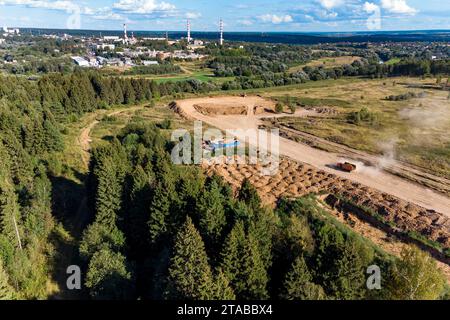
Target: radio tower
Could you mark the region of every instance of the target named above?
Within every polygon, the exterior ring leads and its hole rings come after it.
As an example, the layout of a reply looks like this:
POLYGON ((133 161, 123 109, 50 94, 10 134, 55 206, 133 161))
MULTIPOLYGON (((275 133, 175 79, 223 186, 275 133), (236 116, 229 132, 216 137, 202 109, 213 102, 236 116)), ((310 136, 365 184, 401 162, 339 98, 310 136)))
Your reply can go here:
POLYGON ((222 46, 224 42, 223 34, 224 26, 223 21, 224 20, 220 19, 220 35, 219 44, 222 46))
POLYGON ((190 20, 187 20, 187 42, 190 43, 191 41, 191 27, 190 20))
POLYGON ((127 29, 127 25, 125 24, 123 24, 124 34, 124 42, 127 43, 128 43, 127 29))

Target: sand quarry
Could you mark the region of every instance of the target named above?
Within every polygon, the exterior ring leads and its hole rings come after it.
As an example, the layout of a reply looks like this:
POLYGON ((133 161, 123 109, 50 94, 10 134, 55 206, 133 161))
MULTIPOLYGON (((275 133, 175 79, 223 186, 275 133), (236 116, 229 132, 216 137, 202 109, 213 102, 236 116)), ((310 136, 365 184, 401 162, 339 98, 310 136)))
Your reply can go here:
MULTIPOLYGON (((267 203, 273 203, 281 196, 299 196, 311 193, 326 193, 341 195, 355 203, 372 209, 381 215, 388 221, 392 221, 401 229, 419 232, 449 248, 450 246, 450 198, 443 194, 375 167, 366 166, 363 161, 358 163, 359 167, 356 172, 348 173, 337 170, 334 165, 342 160, 342 155, 317 149, 281 136, 280 141, 280 155, 282 159, 277 173, 272 176, 261 175, 259 165, 217 164, 208 166, 208 170, 217 172, 233 185, 237 186, 245 178, 249 178, 267 203)), ((186 118, 194 120, 200 120, 212 126, 223 130, 232 129, 255 129, 262 125, 264 119, 286 116, 286 114, 274 114, 274 102, 256 96, 227 96, 179 100, 172 108, 186 118)), ((305 117, 314 112, 313 110, 298 109, 294 116, 305 117)), ((244 141, 246 137, 236 137, 244 141)))

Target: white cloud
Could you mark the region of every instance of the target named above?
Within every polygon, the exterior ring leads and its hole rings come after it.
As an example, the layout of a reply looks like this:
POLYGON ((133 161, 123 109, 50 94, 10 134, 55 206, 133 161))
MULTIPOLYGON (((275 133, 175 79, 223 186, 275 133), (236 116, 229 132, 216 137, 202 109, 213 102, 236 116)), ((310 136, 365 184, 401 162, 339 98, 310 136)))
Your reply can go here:
POLYGON ((293 20, 292 16, 288 15, 279 15, 271 14, 268 14, 257 17, 262 21, 265 22, 270 22, 274 24, 287 23, 292 22, 293 20))
POLYGON ((368 12, 366 13, 371 13, 375 12, 379 10, 379 6, 373 3, 367 2, 365 2, 363 6, 364 11, 368 12))
POLYGON ((20 5, 33 8, 38 8, 54 10, 69 11, 80 9, 80 6, 68 0, 49 1, 39 0, 4 0, 0 2, 0 4, 7 5, 20 5))
POLYGON ((317 16, 318 16, 323 19, 333 19, 337 17, 338 15, 338 13, 336 12, 328 12, 324 10, 321 10, 317 12, 317 16))
POLYGON ((390 12, 394 13, 405 14, 413 14, 418 13, 416 9, 411 7, 407 4, 406 0, 381 0, 381 5, 382 7, 390 12))
POLYGON ((343 0, 318 0, 318 1, 321 5, 323 7, 329 10, 330 9, 337 7, 345 3, 345 1, 343 0))
POLYGON ((93 15, 92 18, 99 20, 118 20, 123 21, 121 20, 126 20, 124 17, 119 14, 115 13, 108 13, 110 14, 100 15, 93 15))
POLYGON ((202 15, 201 13, 197 12, 187 12, 185 16, 187 17, 185 18, 192 19, 197 19, 201 17, 202 15))
POLYGON ((237 22, 241 25, 245 26, 249 26, 253 25, 253 22, 250 20, 246 19, 244 20, 240 20, 237 22))
POLYGON ((176 8, 174 5, 163 1, 159 2, 156 0, 118 0, 120 1, 113 4, 113 8, 126 12, 130 13, 145 14, 150 14, 156 12, 162 12, 160 11, 169 12, 175 10, 176 8))

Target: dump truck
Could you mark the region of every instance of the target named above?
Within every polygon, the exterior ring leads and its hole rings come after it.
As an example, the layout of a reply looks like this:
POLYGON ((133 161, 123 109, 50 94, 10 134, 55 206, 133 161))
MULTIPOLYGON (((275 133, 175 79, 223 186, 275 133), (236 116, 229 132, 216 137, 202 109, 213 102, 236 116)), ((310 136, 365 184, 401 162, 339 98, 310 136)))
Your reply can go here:
POLYGON ((345 163, 339 163, 337 164, 337 168, 343 171, 351 173, 351 172, 355 171, 357 167, 353 164, 348 162, 343 162, 345 163))

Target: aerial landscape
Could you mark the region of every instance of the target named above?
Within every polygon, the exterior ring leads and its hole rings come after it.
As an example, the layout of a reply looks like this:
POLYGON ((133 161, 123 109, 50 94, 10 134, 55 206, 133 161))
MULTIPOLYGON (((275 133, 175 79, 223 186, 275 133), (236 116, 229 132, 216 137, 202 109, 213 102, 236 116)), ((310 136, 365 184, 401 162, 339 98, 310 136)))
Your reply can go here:
MULTIPOLYGON (((312 0, 296 4, 251 0, 244 4, 234 1, 203 2, 138 0, 66 1, 22 1, 0 0, 0 205, 0 300, 267 301, 340 300, 450 300, 450 4, 400 0, 312 0)), ((206 310, 185 308, 177 314, 201 315, 206 310)), ((269 302, 259 312, 273 312, 269 302)))

